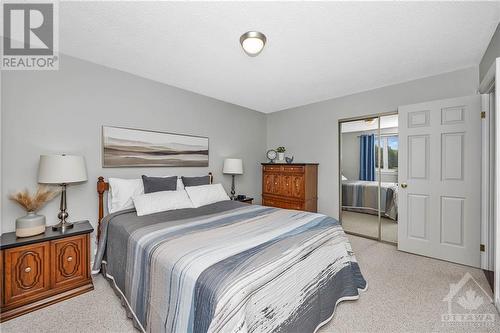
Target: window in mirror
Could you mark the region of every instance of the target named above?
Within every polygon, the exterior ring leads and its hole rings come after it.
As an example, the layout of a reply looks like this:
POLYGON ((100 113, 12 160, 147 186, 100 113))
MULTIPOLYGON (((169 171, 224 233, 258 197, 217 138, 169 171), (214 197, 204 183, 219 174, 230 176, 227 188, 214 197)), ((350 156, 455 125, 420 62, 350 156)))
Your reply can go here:
POLYGON ((399 140, 397 135, 391 135, 389 136, 383 136, 375 140, 375 153, 376 167, 381 169, 382 172, 393 171, 397 171, 398 167, 398 144, 399 140), (381 156, 380 161, 380 167, 379 165, 378 152, 380 151, 381 156), (379 150, 379 144, 381 149, 379 150))

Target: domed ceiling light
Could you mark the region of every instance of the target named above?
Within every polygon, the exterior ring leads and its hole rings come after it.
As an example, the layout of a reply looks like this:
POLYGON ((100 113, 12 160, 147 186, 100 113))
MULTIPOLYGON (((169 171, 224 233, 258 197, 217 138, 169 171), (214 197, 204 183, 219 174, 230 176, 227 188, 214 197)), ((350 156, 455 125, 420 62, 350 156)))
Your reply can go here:
POLYGON ((255 31, 249 31, 245 33, 240 37, 240 43, 243 49, 248 56, 254 57, 261 53, 265 45, 266 41, 266 37, 263 33, 255 31))

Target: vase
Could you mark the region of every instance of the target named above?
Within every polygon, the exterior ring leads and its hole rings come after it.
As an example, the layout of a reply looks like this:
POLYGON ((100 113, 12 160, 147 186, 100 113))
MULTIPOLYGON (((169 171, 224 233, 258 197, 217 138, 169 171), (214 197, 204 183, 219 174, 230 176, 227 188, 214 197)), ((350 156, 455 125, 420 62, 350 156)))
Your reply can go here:
POLYGON ((16 237, 28 237, 44 233, 46 225, 45 226, 46 220, 45 216, 41 215, 37 215, 35 212, 31 211, 26 216, 20 217, 16 219, 16 237))
POLYGON ((285 153, 283 152, 281 153, 280 151, 278 154, 278 159, 279 161, 283 161, 285 157, 285 153))

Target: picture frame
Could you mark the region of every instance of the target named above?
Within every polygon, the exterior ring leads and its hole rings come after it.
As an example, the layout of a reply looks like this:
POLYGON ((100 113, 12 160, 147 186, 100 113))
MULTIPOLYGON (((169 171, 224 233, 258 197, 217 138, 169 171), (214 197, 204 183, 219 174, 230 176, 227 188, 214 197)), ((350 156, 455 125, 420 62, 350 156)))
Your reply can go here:
POLYGON ((208 167, 209 161, 209 138, 207 137, 158 131, 133 128, 110 126, 102 126, 102 137, 101 141, 102 151, 102 168, 129 167, 208 167))

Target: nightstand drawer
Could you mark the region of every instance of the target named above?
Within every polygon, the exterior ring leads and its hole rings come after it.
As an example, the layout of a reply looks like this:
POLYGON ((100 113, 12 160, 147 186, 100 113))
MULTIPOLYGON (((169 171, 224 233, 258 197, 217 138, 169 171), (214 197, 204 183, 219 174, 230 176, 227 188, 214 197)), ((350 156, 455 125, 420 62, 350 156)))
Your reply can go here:
POLYGON ((60 288, 77 283, 81 280, 83 281, 87 279, 88 270, 87 263, 87 235, 81 235, 53 241, 50 242, 51 250, 51 260, 53 267, 51 271, 52 277, 52 288, 60 288))
POLYGON ((5 277, 4 304, 9 305, 13 303, 25 303, 36 297, 40 294, 50 289, 50 277, 49 270, 50 257, 49 253, 50 249, 48 243, 40 243, 33 245, 28 245, 10 249, 4 250, 5 260, 5 277))

